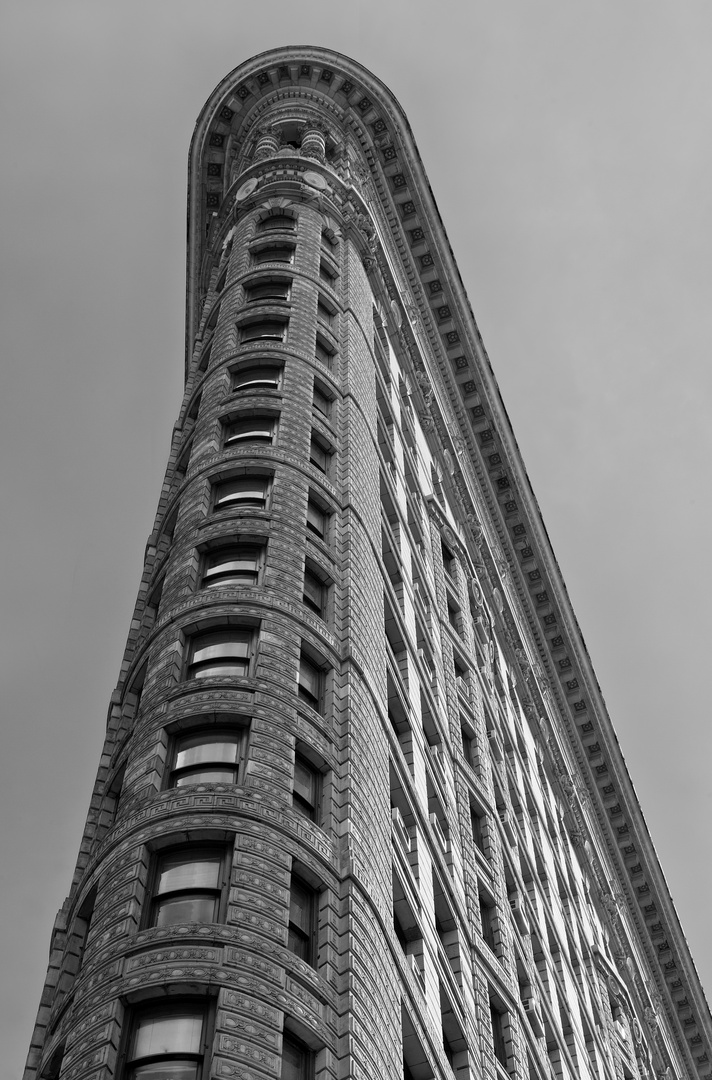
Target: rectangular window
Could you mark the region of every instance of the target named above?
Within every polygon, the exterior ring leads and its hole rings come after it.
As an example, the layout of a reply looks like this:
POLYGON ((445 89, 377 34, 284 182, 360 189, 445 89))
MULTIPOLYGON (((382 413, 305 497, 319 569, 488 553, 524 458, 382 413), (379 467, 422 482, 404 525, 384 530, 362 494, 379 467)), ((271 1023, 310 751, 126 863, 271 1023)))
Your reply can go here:
POLYGON ((307 517, 306 521, 307 529, 322 539, 326 539, 327 515, 317 504, 314 500, 309 499, 307 506, 307 517))
POLYGON ((143 1010, 134 1017, 128 1044, 127 1076, 132 1080, 197 1080, 202 1076, 206 1050, 206 1009, 197 1003, 177 1003, 143 1010))
POLYGON ((310 463, 312 464, 322 472, 328 474, 331 452, 328 443, 321 437, 313 431, 310 446, 310 463))
POLYGON ((169 787, 175 787, 206 783, 237 784, 244 734, 240 731, 202 731, 180 737, 176 740, 174 763, 170 776, 169 787))
POLYGON ((293 808, 310 819, 317 821, 321 787, 321 775, 311 764, 297 753, 295 760, 293 796, 293 808))
POLYGON ((252 365, 248 367, 241 367, 232 373, 232 393, 251 390, 259 391, 279 389, 282 370, 281 365, 252 365))
POLYGON ((280 342, 284 340, 287 324, 287 320, 269 320, 265 319, 257 322, 248 323, 239 328, 240 342, 245 343, 263 340, 280 342))
POLYGON ((493 1002, 490 1002, 490 1012, 491 1028, 494 1052, 497 1059, 504 1068, 507 1068, 507 1058, 504 1031, 503 1015, 493 1002))
POLYGON ((293 875, 291 880, 288 934, 288 948, 302 960, 313 966, 315 961, 315 950, 317 899, 316 891, 300 879, 293 875))
POLYGON ((269 279, 259 281, 245 286, 245 299, 247 303, 277 301, 285 301, 289 299, 291 283, 289 279, 269 279))
POLYGON ((466 728, 462 725, 461 730, 461 734, 463 754, 468 765, 472 768, 474 768, 475 761, 473 739, 466 728))
POLYGON ((441 546, 443 563, 443 567, 446 574, 452 579, 454 578, 455 566, 455 559, 452 553, 443 542, 441 546))
POLYGON ((494 906, 481 896, 479 897, 479 907, 482 930, 482 936, 484 941, 493 953, 495 950, 495 944, 493 920, 494 912, 494 906))
POLYGON ((483 817, 476 811, 474 807, 471 807, 471 826, 473 842, 478 849, 484 852, 483 825, 483 817))
POLYGON ((328 367, 331 366, 335 352, 334 348, 318 335, 317 337, 315 351, 316 360, 328 367))
POLYGON ((150 925, 158 927, 171 926, 183 923, 213 923, 219 921, 221 913, 221 901, 227 881, 228 872, 226 850, 221 847, 193 847, 168 850, 158 856, 151 909, 150 925))
POLYGON ((323 582, 307 567, 305 567, 303 590, 303 602, 321 617, 323 615, 326 596, 326 588, 323 582))
POLYGON ((288 264, 292 262, 294 254, 294 246, 289 244, 271 244, 262 246, 251 251, 251 255, 253 264, 260 265, 271 263, 283 263, 288 264))
POLYGON ((283 231, 281 230, 294 231, 296 227, 296 220, 289 215, 277 213, 271 215, 259 222, 258 226, 259 232, 283 231))
POLYGON ((322 388, 315 381, 313 395, 313 406, 321 415, 328 418, 331 407, 331 400, 322 388))
POLYGON ((244 475, 214 484, 214 510, 221 510, 236 507, 251 507, 262 509, 266 507, 269 482, 266 476, 248 476, 244 475))
POLYGON ((253 636, 250 630, 225 629, 198 635, 191 639, 187 672, 187 679, 217 677, 224 678, 248 676, 249 672, 253 636))
POLYGON ((321 711, 322 707, 323 687, 323 672, 308 658, 303 653, 300 657, 298 679, 298 696, 317 711, 321 711))
POLYGON ((206 554, 204 558, 201 586, 203 588, 243 585, 257 585, 263 549, 252 545, 236 544, 219 548, 206 554))
POLYGON ((258 442, 264 444, 272 444, 275 426, 275 416, 258 415, 244 416, 224 426, 224 444, 226 448, 240 445, 246 442, 258 442))
POLYGON ((334 323, 335 313, 324 301, 320 296, 317 305, 317 316, 319 320, 329 327, 334 323))
POLYGON ((292 1036, 285 1033, 283 1037, 282 1052, 281 1080, 310 1080, 313 1076, 313 1055, 310 1050, 292 1036))
POLYGON ((337 274, 323 261, 320 262, 320 279, 333 288, 335 285, 337 274))

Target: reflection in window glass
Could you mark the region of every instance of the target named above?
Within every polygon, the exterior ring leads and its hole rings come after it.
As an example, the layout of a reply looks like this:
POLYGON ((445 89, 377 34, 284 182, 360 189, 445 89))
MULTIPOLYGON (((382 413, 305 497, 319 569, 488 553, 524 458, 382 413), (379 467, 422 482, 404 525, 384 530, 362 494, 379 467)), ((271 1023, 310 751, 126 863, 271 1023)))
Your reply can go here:
POLYGON ((290 902, 288 940, 288 948, 300 958, 308 963, 313 964, 313 941, 315 902, 315 891, 297 878, 292 877, 290 889, 290 902))
POLYGON ((193 640, 188 673, 188 678, 203 678, 215 676, 247 676, 249 669, 250 650, 252 634, 248 631, 232 630, 223 630, 217 632, 200 635, 193 640))
POLYGON ((233 392, 248 390, 271 389, 279 389, 281 367, 276 365, 263 365, 261 366, 253 366, 239 369, 233 373, 233 381, 232 386, 233 392))
POLYGON ((215 497, 214 506, 217 511, 232 506, 251 506, 259 508, 265 508, 267 497, 268 481, 266 477, 260 476, 240 476, 215 485, 215 497))
POLYGON ((129 1068, 128 1076, 133 1080, 197 1080, 202 1068, 204 1015, 203 1010, 192 1006, 173 1005, 170 1010, 152 1011, 138 1016, 134 1022, 129 1048, 128 1062, 129 1068))
POLYGON ((152 919, 152 925, 160 927, 185 923, 205 923, 214 922, 218 915, 221 887, 223 852, 218 849, 197 849, 193 848, 164 854, 158 860, 152 919))
POLYGON ((177 742, 176 750, 175 765, 171 775, 171 786, 182 786, 201 783, 237 783, 242 737, 241 733, 217 732, 201 732, 180 738, 177 742))
POLYGON ((272 443, 275 422, 273 417, 260 415, 241 418, 225 426, 225 439, 224 443, 226 447, 236 445, 246 441, 272 443))
POLYGON ((230 585, 252 585, 257 584, 261 552, 261 548, 241 544, 223 547, 207 555, 205 559, 202 583, 202 587, 214 587, 230 585))

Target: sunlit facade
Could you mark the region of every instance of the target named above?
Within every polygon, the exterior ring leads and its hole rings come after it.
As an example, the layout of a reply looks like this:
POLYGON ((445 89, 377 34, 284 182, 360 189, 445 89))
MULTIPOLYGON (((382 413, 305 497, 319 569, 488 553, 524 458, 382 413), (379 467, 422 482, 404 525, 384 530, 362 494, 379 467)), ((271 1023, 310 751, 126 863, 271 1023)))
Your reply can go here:
POLYGON ((25 1074, 26 1080, 204 1080, 228 1076, 245 1080, 627 1080, 709 1076, 712 1022, 535 501, 405 115, 387 88, 359 64, 324 49, 293 47, 255 56, 220 83, 200 116, 190 152, 186 386, 118 685, 111 699, 105 746, 70 895, 55 921, 47 979, 25 1074))

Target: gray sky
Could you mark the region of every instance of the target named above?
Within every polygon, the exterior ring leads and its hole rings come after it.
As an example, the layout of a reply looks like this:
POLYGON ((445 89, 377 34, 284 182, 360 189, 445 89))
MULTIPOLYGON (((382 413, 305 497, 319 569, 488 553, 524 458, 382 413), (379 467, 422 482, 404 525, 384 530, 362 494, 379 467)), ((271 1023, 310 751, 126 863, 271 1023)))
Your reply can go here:
POLYGON ((5 0, 0 41, 3 362, 0 371, 0 478, 4 523, 0 564, 2 719, 0 798, 4 917, 0 923, 0 1080, 16 1080, 25 1058, 43 980, 53 916, 67 893, 102 742, 108 699, 116 681, 180 397, 183 363, 186 158, 195 117, 218 80, 253 53, 295 41, 324 45, 355 57, 390 85, 409 117, 545 520, 703 984, 712 991, 710 785, 709 572, 698 546, 712 529, 709 487, 712 316, 710 312, 712 185, 712 6, 708 0, 510 0, 443 0, 272 1, 250 5, 216 0, 5 0))

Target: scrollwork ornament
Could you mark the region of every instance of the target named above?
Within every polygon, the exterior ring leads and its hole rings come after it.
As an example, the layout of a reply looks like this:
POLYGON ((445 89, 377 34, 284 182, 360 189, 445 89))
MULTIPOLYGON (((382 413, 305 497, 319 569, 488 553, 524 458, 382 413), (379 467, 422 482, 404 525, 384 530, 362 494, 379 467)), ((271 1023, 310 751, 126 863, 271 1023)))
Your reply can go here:
POLYGON ((483 528, 474 513, 467 513, 466 520, 472 534, 473 540, 478 547, 482 541, 484 534, 483 528))

